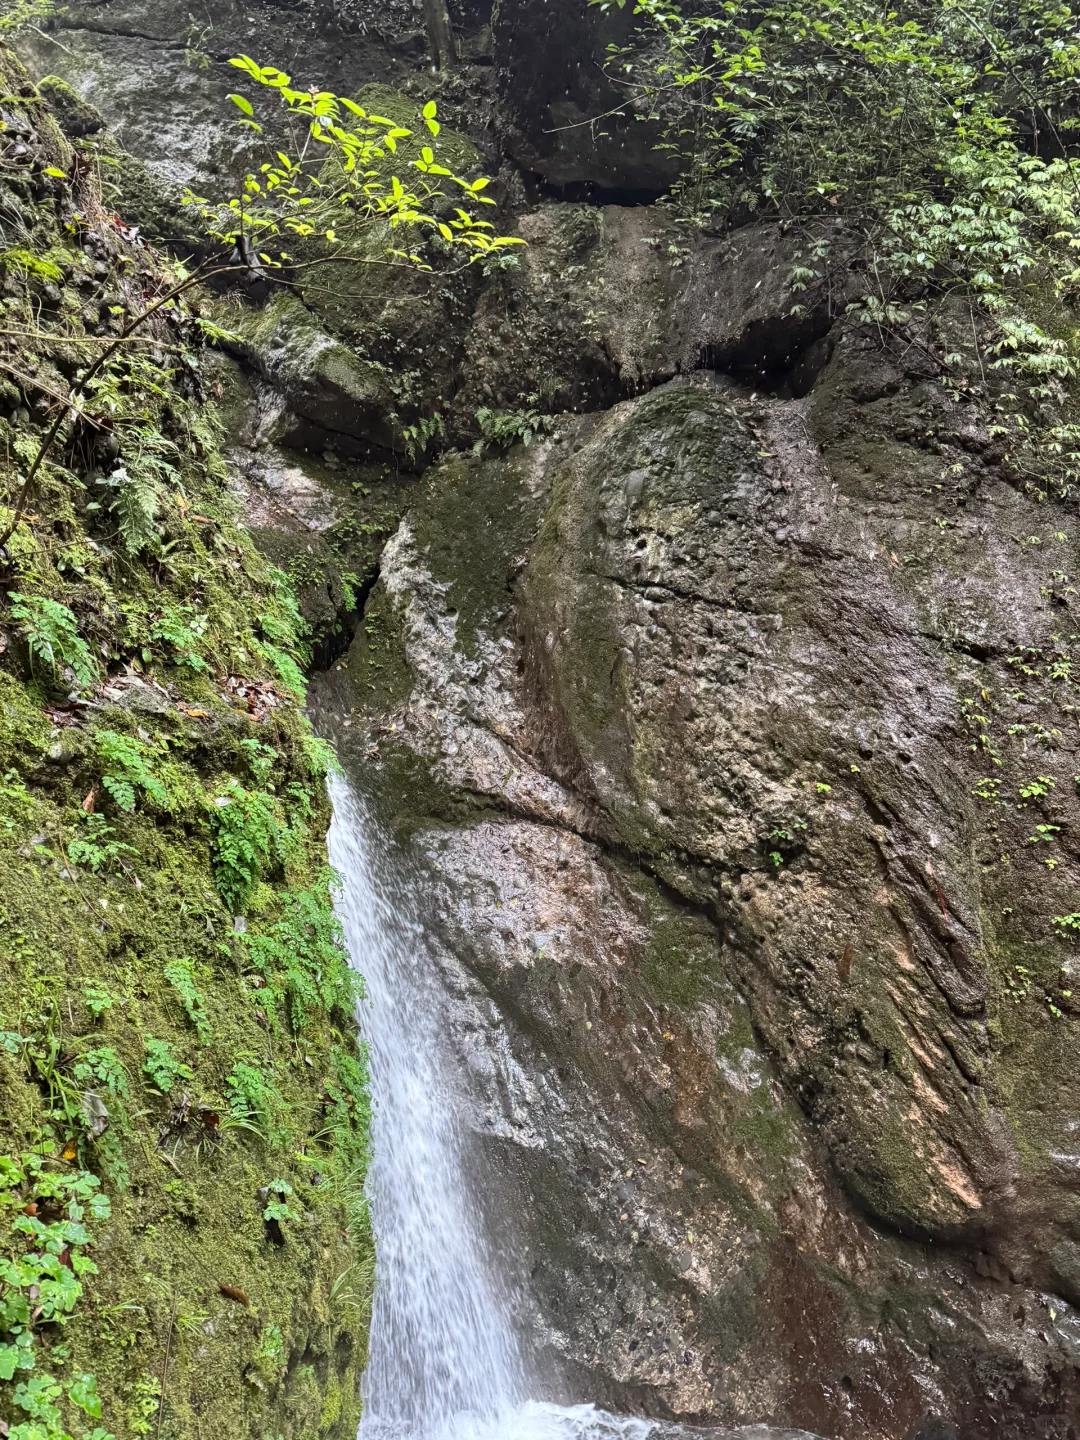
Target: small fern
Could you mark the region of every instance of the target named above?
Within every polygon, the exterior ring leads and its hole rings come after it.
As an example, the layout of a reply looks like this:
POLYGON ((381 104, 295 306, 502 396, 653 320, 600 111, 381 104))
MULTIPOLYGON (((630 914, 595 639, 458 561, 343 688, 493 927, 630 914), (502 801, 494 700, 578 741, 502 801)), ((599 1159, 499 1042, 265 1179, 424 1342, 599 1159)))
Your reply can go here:
MULTIPOLYGON (((96 484, 105 494, 103 500, 92 502, 87 508, 92 511, 105 508, 115 522, 120 541, 129 555, 134 556, 151 544, 157 533, 157 522, 165 490, 179 485, 181 477, 176 462, 181 458, 177 447, 152 425, 142 424, 125 433, 125 460, 108 474, 98 476, 96 484)), ((113 388, 119 383, 119 377, 110 374, 104 383, 113 388)), ((106 404, 112 388, 95 395, 99 401, 106 404)))
POLYGON ((295 658, 287 651, 264 640, 259 642, 261 650, 273 666, 283 684, 302 702, 306 699, 307 689, 307 681, 295 658))
POLYGON ((196 985, 193 960, 189 958, 177 958, 166 963, 164 970, 165 977, 177 995, 188 1019, 196 1031, 200 1042, 205 1045, 209 1042, 211 1031, 203 997, 196 985))
POLYGON ((31 661, 40 660, 55 674, 60 674, 65 666, 70 669, 80 687, 89 688, 97 680, 97 669, 89 646, 79 634, 76 617, 68 607, 47 597, 23 595, 9 591, 9 598, 12 602, 12 617, 17 621, 30 650, 31 661))
POLYGON ((276 1147, 288 1142, 289 1136, 282 1123, 283 1100, 274 1084, 257 1065, 238 1060, 225 1082, 225 1091, 231 1119, 243 1127, 254 1131, 269 1145, 276 1147))
POLYGON ((326 868, 310 889, 285 893, 283 917, 265 933, 250 937, 247 948, 253 966, 267 982, 267 987, 258 991, 259 1000, 276 1020, 278 1009, 285 1009, 293 1033, 302 1031, 311 1012, 336 1006, 350 1014, 359 996, 359 981, 346 960, 340 924, 331 906, 331 894, 335 874, 326 868))
MULTIPOLYGON (((60 266, 46 255, 40 255, 23 247, 14 247, 0 254, 0 263, 9 273, 13 273, 23 278, 35 278, 53 282, 63 281, 64 273, 60 266)), ((0 18, 0 30, 4 27, 0 18)))
POLYGON ((264 867, 284 843, 283 828, 276 816, 272 799, 264 792, 246 789, 237 781, 232 781, 227 794, 214 799, 212 813, 216 831, 213 855, 214 878, 222 898, 235 915, 241 913, 264 867))
POLYGON ((95 873, 111 868, 114 862, 121 862, 126 856, 137 857, 139 853, 135 847, 115 839, 116 830, 98 813, 81 814, 81 832, 68 843, 68 857, 72 864, 86 865, 95 873))
POLYGON ((200 652, 205 643, 204 636, 209 624, 209 617, 196 611, 192 605, 184 604, 178 606, 168 605, 151 624, 150 637, 152 641, 162 641, 174 648, 176 662, 198 672, 205 672, 208 667, 200 652))
POLYGON ((194 1078, 194 1073, 191 1068, 179 1059, 174 1048, 169 1042, 148 1036, 144 1040, 145 1057, 143 1069, 153 1084, 162 1094, 168 1094, 178 1079, 190 1080, 194 1078))
POLYGON ((110 767, 109 772, 102 775, 102 785, 121 810, 130 813, 135 809, 137 794, 140 790, 163 810, 168 811, 172 808, 169 794, 165 786, 150 768, 149 762, 157 752, 142 742, 110 730, 103 730, 96 733, 95 744, 100 758, 110 767))
POLYGON ((109 478, 109 483, 115 487, 115 494, 110 507, 122 542, 128 554, 134 556, 146 547, 154 537, 156 520, 160 509, 160 494, 157 481, 151 472, 142 470, 131 473, 121 465, 109 478))
POLYGON ((499 411, 483 407, 476 411, 476 419, 484 438, 474 446, 475 453, 481 454, 487 442, 504 449, 520 441, 526 448, 538 437, 547 432, 554 424, 554 417, 531 408, 517 411, 499 411))

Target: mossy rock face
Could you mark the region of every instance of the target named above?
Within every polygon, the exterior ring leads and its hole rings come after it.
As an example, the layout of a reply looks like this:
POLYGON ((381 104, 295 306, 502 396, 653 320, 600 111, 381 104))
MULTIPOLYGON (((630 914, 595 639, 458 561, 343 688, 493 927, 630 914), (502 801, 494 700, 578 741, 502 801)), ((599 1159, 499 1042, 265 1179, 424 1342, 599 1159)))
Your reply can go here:
POLYGON ((396 439, 389 416, 394 406, 393 382, 385 367, 358 359, 352 350, 326 333, 303 302, 288 292, 277 292, 264 308, 231 313, 231 329, 241 337, 240 354, 282 393, 297 416, 346 443, 393 449, 396 439))
POLYGON ((73 88, 58 75, 46 75, 38 83, 38 90, 48 102, 63 132, 70 138, 81 138, 98 133, 105 128, 105 122, 99 111, 91 104, 81 98, 73 88))
MULTIPOLYGON (((179 1440, 218 1428, 251 1440, 355 1436, 374 1252, 361 1188, 368 1143, 368 1094, 354 1023, 355 990, 330 909, 324 755, 301 712, 303 645, 295 595, 240 525, 194 317, 184 311, 145 328, 160 356, 116 350, 112 446, 66 431, 42 464, 29 507, 15 516, 9 502, 46 432, 41 398, 65 392, 80 364, 137 311, 151 259, 85 188, 63 133, 8 51, 1 52, 7 123, 31 150, 25 175, 4 180, 4 201, 25 216, 26 249, 18 263, 6 256, 5 303, 23 322, 4 341, 3 363, 25 379, 3 403, 0 524, 16 523, 0 559, 0 952, 0 1255, 22 1263, 65 1222, 76 1292, 66 1325, 30 1322, 35 1378, 55 1377, 65 1431, 78 1425, 79 1376, 93 1376, 104 1426, 120 1440, 156 1433, 179 1440), (112 473, 114 486, 141 474, 155 501, 134 517, 98 482, 112 473), (360 1306, 343 1314, 333 1301, 334 1282, 348 1271, 360 1306), (89 1238, 62 1209, 74 1184, 89 1238), (288 1196, 288 1214, 267 1225, 269 1196, 288 1196)), ((0 1382, 0 1415, 7 1429, 24 1418, 14 1396, 23 1372, 0 1382)))

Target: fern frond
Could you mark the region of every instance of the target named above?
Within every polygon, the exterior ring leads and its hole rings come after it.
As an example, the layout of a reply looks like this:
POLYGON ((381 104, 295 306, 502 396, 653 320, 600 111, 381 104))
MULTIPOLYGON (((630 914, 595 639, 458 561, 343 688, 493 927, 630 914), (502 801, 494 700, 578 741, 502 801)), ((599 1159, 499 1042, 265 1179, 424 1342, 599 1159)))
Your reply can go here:
POLYGON ((147 468, 140 467, 132 473, 120 466, 111 478, 116 485, 116 495, 111 507, 122 542, 129 555, 136 555, 149 544, 155 533, 154 528, 160 506, 160 493, 157 480, 147 468))

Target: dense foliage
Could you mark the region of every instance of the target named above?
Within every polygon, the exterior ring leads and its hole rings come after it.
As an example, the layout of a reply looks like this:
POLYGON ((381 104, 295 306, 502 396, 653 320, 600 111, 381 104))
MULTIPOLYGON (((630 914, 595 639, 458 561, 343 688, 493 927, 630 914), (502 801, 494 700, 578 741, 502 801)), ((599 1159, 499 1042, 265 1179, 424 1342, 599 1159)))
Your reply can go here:
POLYGON ((839 291, 855 316, 889 331, 908 324, 947 297, 971 317, 967 335, 936 347, 942 369, 997 393, 1017 468, 1069 488, 1080 475, 1080 437, 1066 395, 1080 358, 1072 312, 1080 276, 1080 168, 1076 89, 1080 66, 1080 19, 1075 6, 1050 0, 951 0, 932 6, 906 0, 890 10, 864 0, 707 4, 638 0, 633 42, 610 55, 610 72, 629 88, 638 111, 662 122, 667 146, 677 149, 685 166, 676 197, 687 216, 701 223, 734 222, 760 212, 803 227, 808 240, 794 280, 805 291, 836 280, 838 269, 857 265, 857 282, 839 291))
MULTIPOLYGON (((253 83, 279 98, 289 137, 286 149, 274 149, 257 173, 247 173, 238 194, 217 205, 189 193, 186 199, 208 223, 209 233, 242 262, 280 269, 295 261, 280 241, 319 234, 332 245, 338 244, 337 225, 383 220, 392 231, 415 229, 477 259, 523 243, 520 239, 493 235, 493 226, 459 205, 449 203, 444 184, 469 205, 494 205, 484 193, 490 182, 483 176, 468 180, 454 174, 434 149, 441 129, 435 100, 428 100, 421 113, 426 142, 399 155, 403 142, 415 141, 413 130, 329 90, 295 90, 290 76, 275 66, 261 66, 246 55, 230 60, 253 83)), ((240 93, 229 96, 241 113, 240 125, 262 135, 264 131, 251 100, 240 93)), ((401 261, 425 264, 418 252, 389 246, 389 255, 401 261)))
POLYGON ((334 919, 324 845, 328 753, 302 715, 307 638, 293 592, 240 525, 215 413, 205 327, 185 269, 150 248, 102 202, 107 141, 66 135, 12 54, 0 46, 0 204, 7 218, 1 260, 4 325, 0 340, 0 872, 0 1413, 0 1433, 21 1440, 192 1432, 191 1410, 210 1402, 231 1434, 246 1422, 269 1434, 277 1407, 307 1407, 302 1425, 319 1430, 324 1402, 310 1365, 284 1366, 315 1324, 335 1411, 321 1429, 355 1433, 356 1364, 370 1294, 372 1245, 362 1188, 369 1123, 364 1056, 351 1021, 357 992, 334 919), (182 1336, 254 1306, 266 1307, 262 1333, 253 1327, 240 1366, 227 1346, 195 1364, 182 1336), (298 1197, 269 1219, 263 1189, 298 1197), (329 1301, 349 1275, 354 1315, 329 1301))

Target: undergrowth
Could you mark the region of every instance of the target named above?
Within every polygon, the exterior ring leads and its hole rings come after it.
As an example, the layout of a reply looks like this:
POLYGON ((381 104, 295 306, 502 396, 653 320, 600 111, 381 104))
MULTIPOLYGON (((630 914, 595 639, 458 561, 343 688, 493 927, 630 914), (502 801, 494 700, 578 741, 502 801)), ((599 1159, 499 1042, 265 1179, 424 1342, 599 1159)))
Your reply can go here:
POLYGON ((0 526, 19 518, 0 557, 0 946, 0 1422, 9 1440, 159 1436, 204 1433, 352 1436, 370 1295, 371 1237, 363 1194, 369 1124, 365 1061, 354 1031, 355 984, 341 947, 324 847, 328 753, 301 713, 308 641, 288 579, 263 559, 239 523, 203 370, 204 329, 180 300, 163 307, 140 343, 122 346, 93 382, 37 477, 31 507, 17 517, 15 501, 60 397, 102 344, 171 283, 172 275, 102 208, 93 141, 68 145, 9 53, 0 51, 9 111, 24 94, 38 149, 16 175, 0 160, 0 205, 21 217, 1 258, 8 334, 0 338, 0 526), (311 1412, 292 1357, 314 1352, 340 1399, 332 1423, 311 1412), (290 1212, 278 1235, 268 1235, 266 1186, 290 1212), (283 1363, 268 1370, 261 1335, 272 1333, 283 1363), (344 1311, 342 1274, 364 1277, 344 1311))
MULTIPOLYGON (((992 0, 947 0, 930 8, 913 0, 886 9, 863 0, 818 0, 704 7, 682 0, 636 0, 630 42, 611 49, 608 71, 632 97, 623 108, 655 122, 682 172, 671 199, 689 225, 728 226, 759 216, 776 219, 802 239, 791 274, 797 313, 824 300, 902 352, 921 349, 948 385, 989 405, 992 437, 1001 441, 1007 466, 1038 490, 1069 495, 1080 485, 1080 419, 1073 392, 1080 370, 1080 335, 1075 308, 1080 278, 1080 142, 1074 97, 1080 66, 1080 16, 1055 0, 1026 0, 1004 7, 992 0)), ((628 0, 591 0, 605 8, 628 0)))

